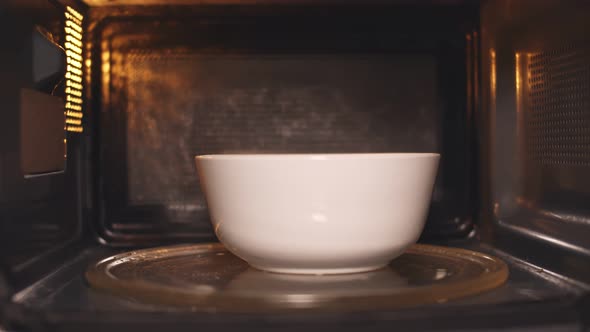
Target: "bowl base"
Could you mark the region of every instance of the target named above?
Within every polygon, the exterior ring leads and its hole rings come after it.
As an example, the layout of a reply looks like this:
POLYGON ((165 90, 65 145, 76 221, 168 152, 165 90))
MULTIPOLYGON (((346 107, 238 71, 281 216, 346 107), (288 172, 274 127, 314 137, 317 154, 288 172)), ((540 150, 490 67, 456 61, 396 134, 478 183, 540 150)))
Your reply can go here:
MULTIPOLYGON (((251 313, 272 315, 289 313, 348 313, 370 311, 388 311, 444 302, 492 289, 504 283, 509 273, 506 264, 490 255, 462 249, 414 244, 386 267, 373 272, 322 276, 267 273, 250 267, 245 261, 235 256, 219 243, 200 244, 163 247, 131 251, 106 258, 102 258, 87 268, 85 276, 90 286, 133 301, 138 304, 161 305, 185 308, 193 312, 210 313, 213 307, 216 313, 246 314, 251 313)), ((354 271, 377 268, 382 259, 362 264, 349 264, 347 269, 293 269, 297 274, 306 271, 321 272, 354 271)), ((262 267, 290 267, 280 263, 258 262, 262 267)), ((347 265, 327 265, 322 267, 342 267, 347 265)))
POLYGON ((249 264, 254 268, 260 270, 274 273, 289 274, 299 274, 318 275, 341 274, 346 274, 359 273, 371 271, 375 270, 380 269, 388 265, 389 262, 385 262, 380 264, 367 266, 355 267, 329 268, 289 268, 266 266, 255 265, 249 264))

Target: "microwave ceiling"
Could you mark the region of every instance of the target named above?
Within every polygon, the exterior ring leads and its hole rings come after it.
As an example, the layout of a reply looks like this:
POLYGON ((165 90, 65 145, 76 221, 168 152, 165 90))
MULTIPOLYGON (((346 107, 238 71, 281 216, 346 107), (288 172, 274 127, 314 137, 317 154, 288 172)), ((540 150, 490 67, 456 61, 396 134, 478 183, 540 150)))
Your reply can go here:
POLYGON ((440 5, 455 5, 475 2, 471 0, 83 0, 83 2, 92 7, 105 6, 126 6, 130 5, 139 6, 170 5, 245 5, 268 4, 301 4, 354 4, 417 4, 440 5))

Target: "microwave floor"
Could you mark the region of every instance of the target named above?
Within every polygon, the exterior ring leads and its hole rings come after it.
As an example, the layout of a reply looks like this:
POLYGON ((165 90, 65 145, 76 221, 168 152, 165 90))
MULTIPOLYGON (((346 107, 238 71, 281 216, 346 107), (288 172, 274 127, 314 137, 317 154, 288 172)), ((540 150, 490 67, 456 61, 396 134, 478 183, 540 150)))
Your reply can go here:
POLYGON ((127 331, 192 330, 196 327, 216 328, 221 330, 273 328, 356 330, 355 326, 364 330, 401 327, 405 330, 420 330, 491 329, 508 327, 551 326, 555 331, 578 330, 581 308, 587 301, 580 296, 587 287, 525 263, 486 245, 471 240, 449 243, 444 247, 418 244, 383 269, 367 273, 319 276, 274 274, 255 270, 228 252, 219 244, 192 244, 128 251, 98 246, 86 249, 62 267, 14 296, 13 303, 25 320, 22 324, 38 324, 65 331, 75 330, 100 331, 125 327, 127 331))

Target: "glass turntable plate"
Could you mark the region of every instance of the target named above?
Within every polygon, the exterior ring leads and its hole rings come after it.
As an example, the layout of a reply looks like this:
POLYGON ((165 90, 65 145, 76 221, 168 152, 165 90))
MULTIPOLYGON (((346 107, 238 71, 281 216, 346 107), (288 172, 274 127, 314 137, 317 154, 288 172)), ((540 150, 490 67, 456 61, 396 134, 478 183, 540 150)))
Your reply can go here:
POLYGON ((140 301, 163 305, 189 307, 194 311, 239 312, 258 312, 303 310, 326 311, 350 311, 399 309, 423 304, 442 302, 482 292, 500 286, 508 277, 507 265, 497 258, 469 250, 417 244, 413 246, 386 267, 379 270, 362 273, 334 275, 294 275, 265 272, 252 268, 244 261, 233 255, 220 244, 211 244, 185 245, 139 250, 112 256, 90 266, 86 272, 86 278, 92 287, 140 301))

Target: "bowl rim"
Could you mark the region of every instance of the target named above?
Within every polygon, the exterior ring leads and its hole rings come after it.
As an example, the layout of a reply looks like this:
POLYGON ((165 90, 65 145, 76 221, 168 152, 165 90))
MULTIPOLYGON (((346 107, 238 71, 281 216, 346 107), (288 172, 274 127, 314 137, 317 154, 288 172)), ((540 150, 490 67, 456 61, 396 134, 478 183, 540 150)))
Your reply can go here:
POLYGON ((393 153, 291 153, 247 154, 214 154, 196 155, 194 160, 294 160, 331 160, 354 159, 395 159, 440 158, 440 153, 399 153, 395 152, 393 153))

